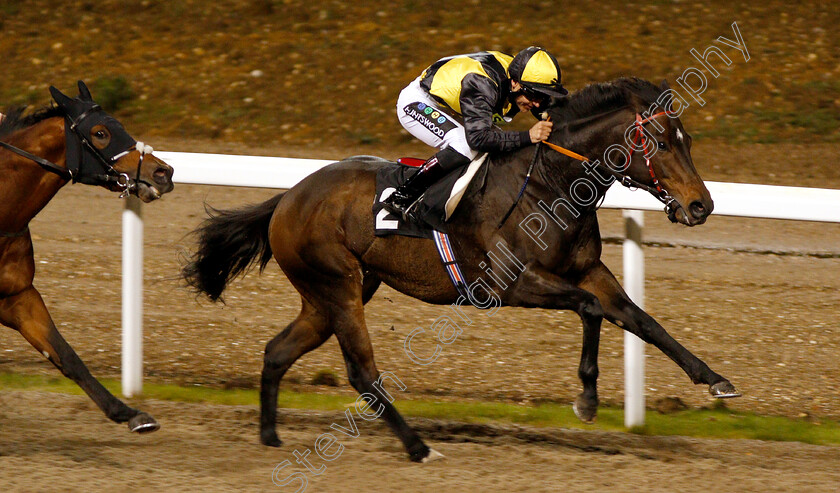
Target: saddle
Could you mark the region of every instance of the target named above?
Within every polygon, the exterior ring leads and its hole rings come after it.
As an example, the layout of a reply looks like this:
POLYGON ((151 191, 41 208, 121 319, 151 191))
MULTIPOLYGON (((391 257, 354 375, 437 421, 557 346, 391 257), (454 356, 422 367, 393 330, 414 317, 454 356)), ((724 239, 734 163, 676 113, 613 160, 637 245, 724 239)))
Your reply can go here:
POLYGON ((434 184, 424 193, 413 207, 414 212, 407 219, 390 211, 381 202, 391 194, 414 170, 419 165, 426 161, 415 158, 402 158, 397 162, 392 162, 378 170, 376 177, 376 197, 373 205, 374 227, 376 236, 400 235, 425 238, 432 238, 434 231, 446 233, 447 229, 446 221, 452 216, 471 182, 478 176, 483 180, 485 173, 478 173, 486 159, 487 154, 482 154, 469 164, 455 169, 434 184))

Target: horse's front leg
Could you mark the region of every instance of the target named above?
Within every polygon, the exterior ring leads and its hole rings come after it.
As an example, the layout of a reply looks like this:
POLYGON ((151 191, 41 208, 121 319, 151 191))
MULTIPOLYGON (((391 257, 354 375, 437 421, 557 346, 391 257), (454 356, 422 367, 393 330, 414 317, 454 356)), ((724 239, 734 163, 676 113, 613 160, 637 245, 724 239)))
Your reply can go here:
POLYGON ((712 395, 719 398, 736 397, 741 395, 728 380, 710 369, 707 365, 674 339, 649 315, 633 303, 608 268, 603 263, 591 270, 578 286, 595 294, 601 302, 607 319, 618 326, 632 333, 648 343, 653 344, 680 366, 695 384, 703 383, 709 385, 709 390, 712 395))
POLYGON ((505 292, 505 303, 512 306, 534 307, 575 311, 580 316, 583 327, 583 337, 580 364, 578 373, 583 385, 583 391, 577 398, 574 404, 575 414, 583 421, 589 423, 593 421, 597 413, 598 401, 597 393, 598 357, 600 330, 603 317, 603 310, 597 296, 577 287, 560 277, 543 269, 530 267, 521 274, 515 285, 505 292))
POLYGON ((128 422, 129 429, 135 432, 148 432, 157 430, 160 426, 152 417, 145 413, 129 407, 114 396, 95 379, 72 348, 63 338, 56 328, 38 291, 32 286, 15 295, 0 299, 0 322, 19 331, 28 342, 51 362, 66 376, 78 384, 106 415, 110 419, 118 423, 128 422))

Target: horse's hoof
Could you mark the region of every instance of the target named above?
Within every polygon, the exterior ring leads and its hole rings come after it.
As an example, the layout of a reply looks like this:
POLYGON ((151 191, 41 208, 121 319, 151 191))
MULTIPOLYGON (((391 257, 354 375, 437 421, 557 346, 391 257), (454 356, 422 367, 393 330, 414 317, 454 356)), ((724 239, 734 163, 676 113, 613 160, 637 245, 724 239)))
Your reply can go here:
POLYGON ((421 459, 421 463, 428 463, 440 460, 445 459, 445 456, 435 450, 430 448, 427 456, 421 459))
POLYGON ((583 423, 588 424, 594 423, 597 413, 597 403, 594 405, 587 404, 583 398, 578 397, 573 404, 573 410, 575 414, 583 423))
POLYGON ((153 417, 144 412, 140 412, 128 421, 128 426, 131 432, 142 433, 149 433, 158 430, 160 426, 153 417))
POLYGON ((273 447, 280 447, 282 444, 282 442, 275 432, 272 430, 270 434, 262 435, 261 436, 260 440, 263 445, 273 447))
POLYGON ((710 394, 716 398, 729 398, 740 397, 742 394, 736 390, 734 386, 728 381, 725 380, 712 385, 709 389, 710 394))

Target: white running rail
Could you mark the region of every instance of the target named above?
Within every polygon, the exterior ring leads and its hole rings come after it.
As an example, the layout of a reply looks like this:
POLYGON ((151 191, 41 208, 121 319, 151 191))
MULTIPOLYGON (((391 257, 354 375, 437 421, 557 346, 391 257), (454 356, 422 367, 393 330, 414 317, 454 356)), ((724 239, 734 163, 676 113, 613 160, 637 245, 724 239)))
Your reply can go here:
MULTIPOLYGON (((310 174, 335 161, 289 158, 170 152, 159 152, 155 154, 175 169, 174 178, 175 183, 288 189, 310 174)), ((840 190, 711 182, 705 182, 715 202, 714 214, 731 216, 829 222, 840 223, 840 190)), ((123 346, 122 391, 126 397, 142 393, 142 260, 143 232, 140 201, 127 199, 123 219, 123 346)), ((602 207, 623 209, 626 223, 626 239, 624 249, 624 284, 629 296, 641 307, 644 301, 644 261, 641 245, 643 210, 662 211, 663 205, 648 193, 634 193, 618 184, 608 191, 602 207)), ((644 425, 644 343, 634 335, 625 332, 625 426, 630 427, 644 425)))

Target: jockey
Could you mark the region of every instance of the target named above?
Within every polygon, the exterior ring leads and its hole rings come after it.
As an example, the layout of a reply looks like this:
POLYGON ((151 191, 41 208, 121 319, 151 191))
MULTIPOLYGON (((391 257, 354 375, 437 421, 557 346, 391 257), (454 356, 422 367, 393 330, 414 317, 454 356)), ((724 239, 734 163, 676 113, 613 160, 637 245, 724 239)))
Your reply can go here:
POLYGON ((444 58, 432 64, 400 93, 397 104, 398 120, 408 132, 425 143, 440 150, 429 159, 383 202, 403 213, 432 184, 454 169, 468 164, 482 152, 510 151, 548 139, 552 126, 551 122, 539 121, 527 131, 503 131, 494 125, 508 122, 518 113, 547 107, 553 98, 563 97, 569 93, 561 84, 561 71, 557 61, 547 50, 532 46, 520 52, 514 57, 495 51, 490 51, 444 58))

